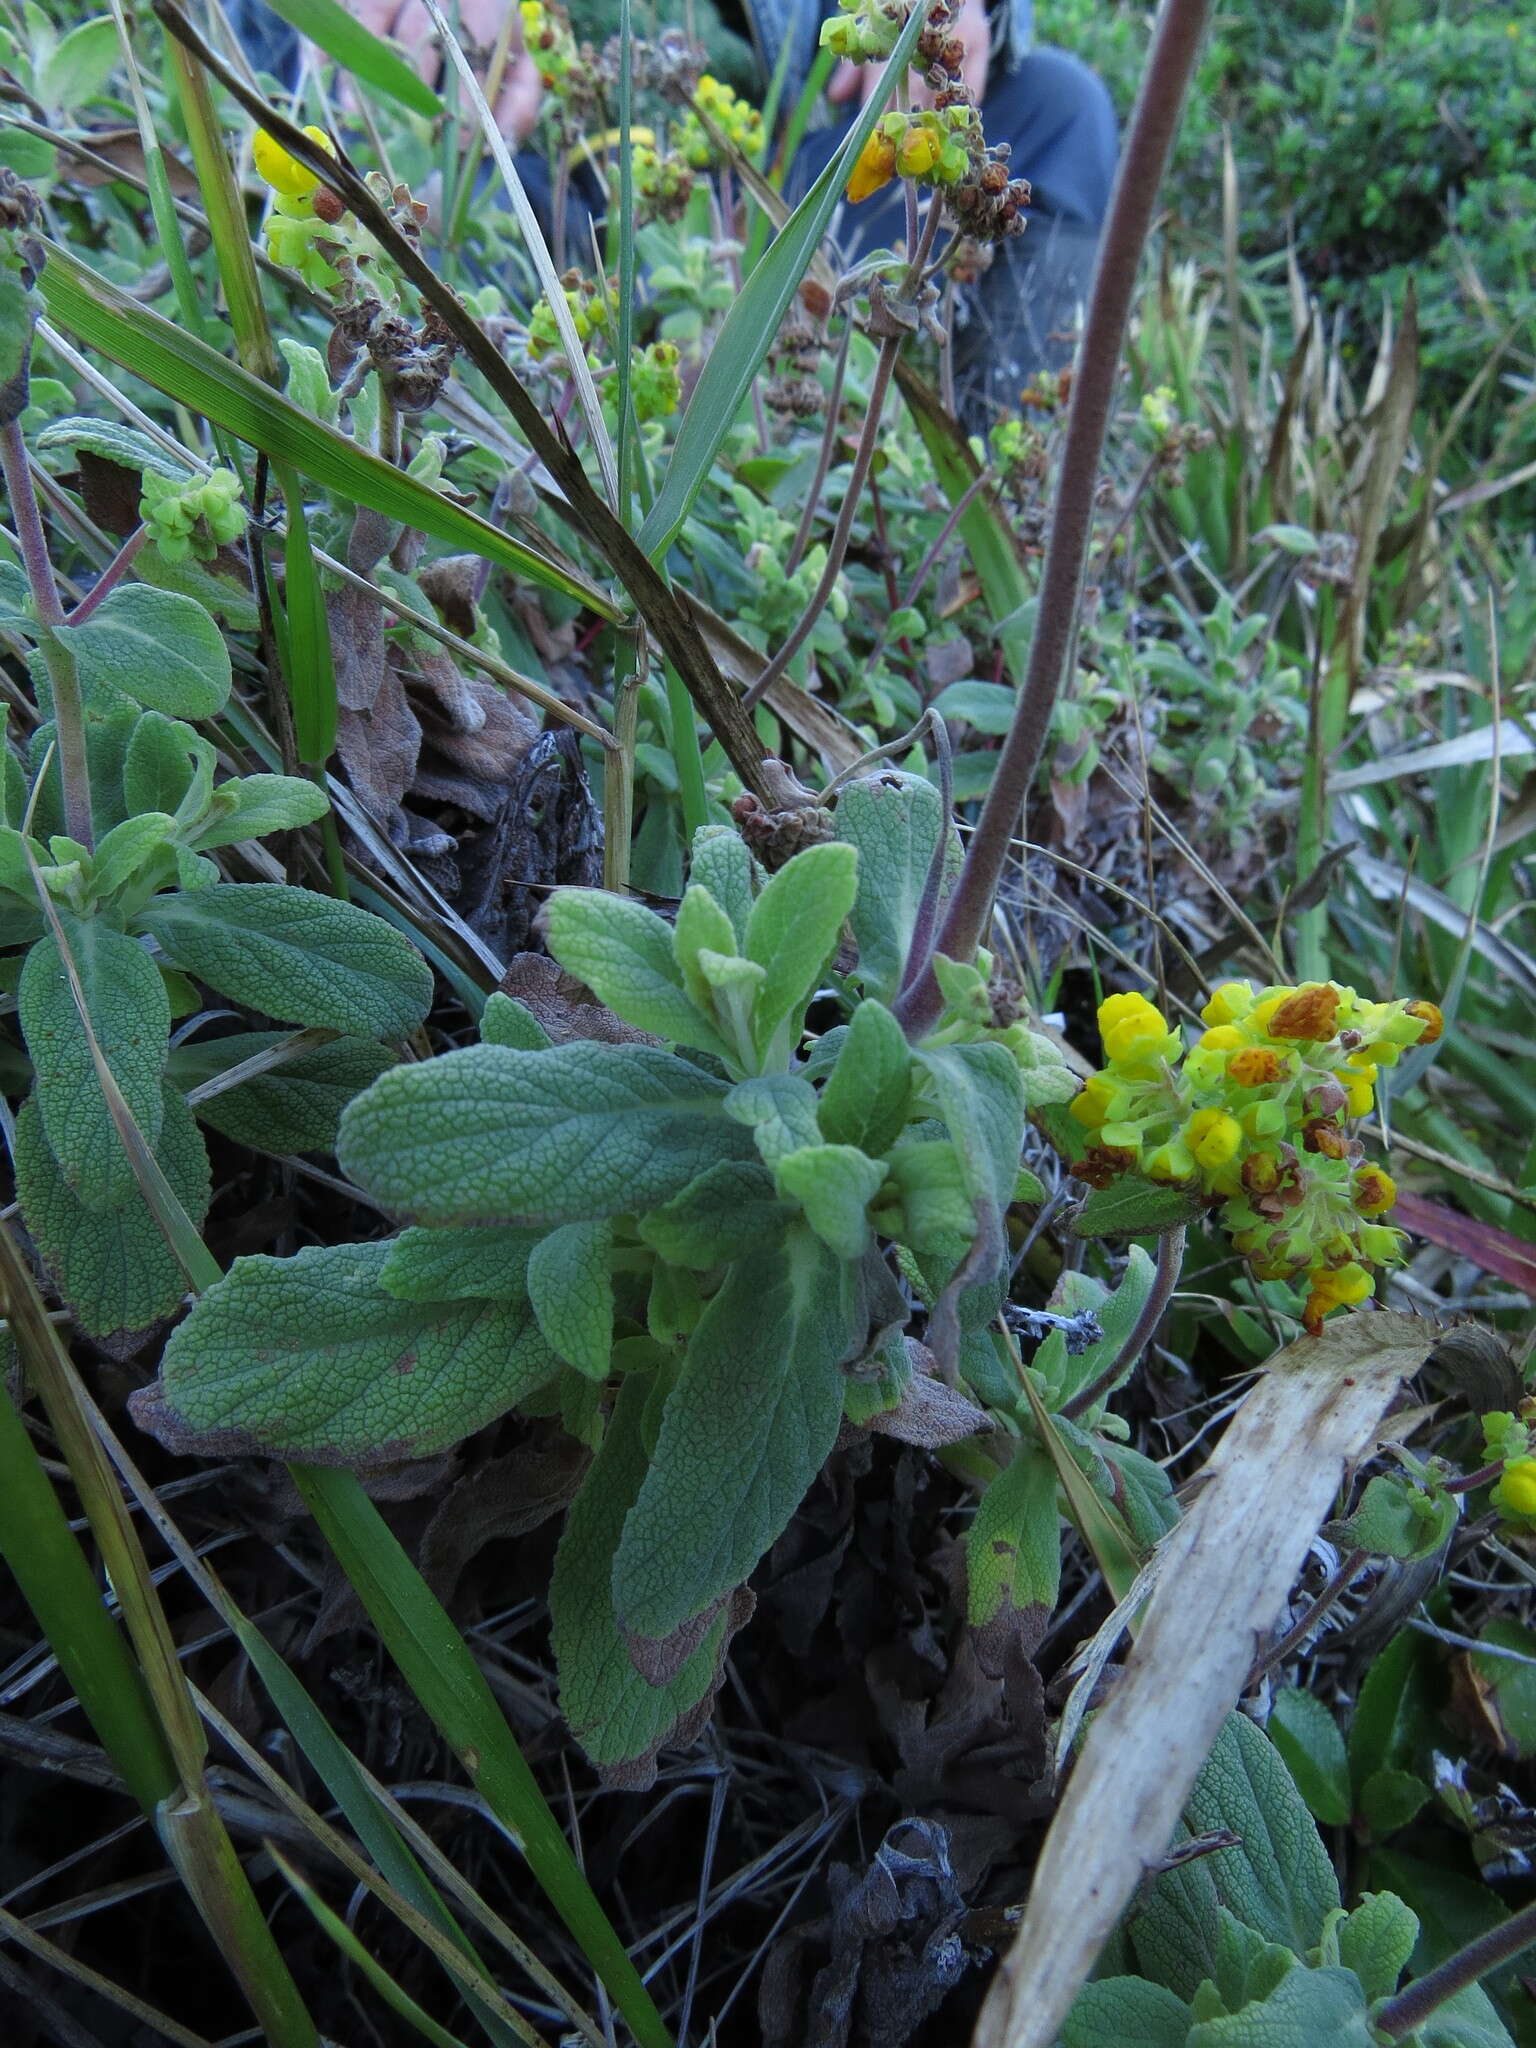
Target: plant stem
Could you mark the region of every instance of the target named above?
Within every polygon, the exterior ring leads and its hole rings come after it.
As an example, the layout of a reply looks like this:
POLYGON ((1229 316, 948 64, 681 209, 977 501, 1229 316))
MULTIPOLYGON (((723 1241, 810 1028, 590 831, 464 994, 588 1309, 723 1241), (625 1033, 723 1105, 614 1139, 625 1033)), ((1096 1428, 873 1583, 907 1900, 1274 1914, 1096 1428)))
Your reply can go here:
MULTIPOLYGON (((871 385, 867 412, 821 578, 798 623, 742 698, 743 707, 750 710, 783 673, 809 637, 833 591, 845 557, 853 523, 873 459, 884 404, 904 333, 898 332, 884 338, 871 385)), ((908 275, 908 289, 917 289, 935 238, 941 209, 936 200, 929 208, 918 248, 908 275)))
POLYGON ((112 559, 103 569, 90 591, 68 616, 67 623, 71 626, 79 626, 87 621, 106 597, 118 586, 149 537, 148 527, 141 524, 123 543, 112 559))
MULTIPOLYGON (((991 918, 993 901, 1045 742, 1073 643, 1098 481, 1099 465, 1142 255, 1210 6, 1210 0, 1165 0, 1123 152, 1099 254, 1073 387, 1029 662, 1011 727, 936 943, 936 950, 957 961, 971 962, 991 918)), ((930 966, 898 1003, 897 1012, 910 1037, 922 1037, 940 1015, 942 1000, 930 966)))
POLYGON ((1180 1274, 1186 1238, 1185 1228, 1181 1225, 1164 1233, 1159 1239, 1153 1284, 1129 1337, 1109 1365, 1061 1406, 1061 1414, 1071 1421, 1088 1410, 1134 1368, 1167 1309, 1180 1274))
POLYGON ((0 427, 0 467, 3 471, 19 547, 41 630, 39 647, 51 685, 63 794, 65 830, 69 836, 90 849, 95 844, 83 705, 75 656, 54 629, 66 624, 20 425, 14 420, 0 427))
POLYGON ((1300 1647, 1357 1576, 1369 1556, 1364 1550, 1355 1550, 1347 1554, 1307 1609, 1270 1649, 1252 1665, 1243 1687, 1245 1694, 1269 1671, 1277 1668, 1300 1647))
POLYGON ((634 813, 634 777, 639 689, 646 673, 647 658, 642 635, 621 640, 616 656, 613 725, 615 744, 604 753, 604 890, 622 894, 628 893, 634 813))
POLYGON ((1530 1904, 1503 1923, 1482 1934, 1378 2008, 1373 2017, 1373 2025, 1392 2042, 1402 2040, 1419 2028, 1439 2006, 1504 1962, 1509 1961, 1536 1940, 1536 1904, 1530 1904))
POLYGON ((803 511, 784 566, 786 575, 790 575, 798 565, 806 549, 830 465, 837 434, 837 425, 841 410, 843 388, 853 329, 851 320, 845 320, 839 349, 834 368, 831 391, 828 398, 826 424, 819 448, 816 469, 803 511))

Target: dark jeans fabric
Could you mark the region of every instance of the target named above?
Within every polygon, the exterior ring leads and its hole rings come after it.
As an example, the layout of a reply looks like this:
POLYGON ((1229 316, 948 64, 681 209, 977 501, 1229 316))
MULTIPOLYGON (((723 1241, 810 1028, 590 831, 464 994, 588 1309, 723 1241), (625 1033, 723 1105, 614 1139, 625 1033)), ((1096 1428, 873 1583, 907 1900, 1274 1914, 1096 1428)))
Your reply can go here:
MULTIPOLYGON (((967 424, 975 431, 1017 404, 1020 390, 1037 370, 1059 367, 1071 358, 1118 158, 1118 125, 1108 93, 1093 71, 1066 53, 1043 47, 1031 50, 1014 66, 995 69, 981 109, 988 140, 1010 144, 1009 170, 1030 180, 1033 196, 1026 232, 998 248, 990 270, 958 296, 954 339, 956 390, 967 424)), ((228 11, 253 65, 291 89, 298 75, 299 38, 262 0, 234 0, 228 11)), ((846 257, 897 244, 905 235, 905 202, 899 180, 858 207, 843 206, 834 220, 834 236, 846 257)), ((832 124, 807 136, 797 155, 786 190, 791 200, 802 196, 844 139, 858 111, 850 106, 832 124)), ((596 178, 583 169, 571 180, 564 245, 570 261, 582 264, 591 248, 591 224, 603 198, 596 178)), ((550 234, 552 184, 549 167, 537 151, 522 150, 515 163, 547 239, 550 234)), ((487 187, 495 182, 494 168, 485 164, 480 175, 487 187)))

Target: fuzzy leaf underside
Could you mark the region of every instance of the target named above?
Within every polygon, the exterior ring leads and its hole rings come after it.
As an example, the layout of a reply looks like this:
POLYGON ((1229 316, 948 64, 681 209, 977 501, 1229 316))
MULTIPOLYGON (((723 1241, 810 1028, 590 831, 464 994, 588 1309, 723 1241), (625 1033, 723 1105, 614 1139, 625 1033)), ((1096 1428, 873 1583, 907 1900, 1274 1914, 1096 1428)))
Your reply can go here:
POLYGON ((492 1045, 466 1048, 425 1063, 391 1070, 350 1106, 342 1120, 338 1154, 348 1174, 391 1211, 434 1223, 525 1220, 553 1224, 645 1210, 666 1201, 719 1160, 751 1157, 752 1137, 723 1114, 724 1085, 677 1057, 645 1046, 598 1047, 580 1042, 532 1053, 492 1045))
POLYGON ((432 972, 410 943, 388 923, 355 905, 280 884, 220 884, 153 899, 137 921, 158 942, 173 964, 251 1009, 284 1022, 388 1038, 402 1036, 422 1021, 433 999, 432 972))
POLYGON ((177 719, 199 719, 215 715, 229 698, 232 674, 229 651, 215 620, 194 599, 142 583, 128 583, 113 589, 86 623, 54 629, 76 658, 82 688, 87 694, 119 692, 146 708, 177 719))
MULTIPOLYGON (((28 1231, 83 1329, 94 1335, 143 1330, 176 1308, 189 1283, 136 1185, 114 1208, 85 1208, 68 1185, 45 1138, 35 1099, 21 1106, 16 1125, 17 1194, 28 1231)), ((211 1185, 208 1157, 194 1118, 175 1090, 166 1085, 156 1158, 194 1227, 200 1227, 209 1205, 211 1185)))
POLYGON ((244 1257, 195 1306, 166 1346, 158 1401, 139 1418, 172 1447, 270 1455, 339 1464, 422 1457, 444 1449, 496 1418, 555 1375, 559 1367, 525 1302, 414 1303, 387 1294, 380 1281, 393 1247, 380 1243, 305 1248, 290 1258, 244 1257))
POLYGON ((703 1313, 665 1407, 652 1464, 626 1525, 614 1568, 614 1602, 623 1626, 631 1635, 664 1641, 745 1580, 787 1523, 831 1451, 843 1409, 843 1377, 837 1366, 851 1345, 860 1300, 856 1268, 838 1261, 802 1227, 784 1245, 738 1260, 703 1313))
MULTIPOLYGON (((853 846, 859 855, 858 887, 850 919, 860 955, 858 971, 867 993, 889 1003, 898 992, 939 837, 944 828, 942 797, 926 778, 887 770, 849 784, 837 798, 836 825, 839 840, 853 846)), ((958 843, 946 851, 946 876, 958 870, 958 843)))
MULTIPOLYGON (((22 968, 18 998, 21 1027, 36 1071, 37 1097, 44 1131, 70 1187, 88 1207, 114 1208, 136 1187, 133 1170, 103 1094, 58 943, 50 931, 32 947, 22 968)), ((79 920, 60 910, 58 919, 75 966, 98 1046, 136 1123, 151 1146, 158 1140, 163 1116, 162 1077, 165 1068, 170 1009, 164 982, 145 949, 98 919, 79 920)))

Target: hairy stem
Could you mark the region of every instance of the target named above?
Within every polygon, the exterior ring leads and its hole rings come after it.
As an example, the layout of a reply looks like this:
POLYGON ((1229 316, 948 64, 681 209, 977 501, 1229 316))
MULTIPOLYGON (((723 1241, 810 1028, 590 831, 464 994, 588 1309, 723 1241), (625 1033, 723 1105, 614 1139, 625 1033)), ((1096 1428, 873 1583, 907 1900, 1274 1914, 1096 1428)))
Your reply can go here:
POLYGON ((90 849, 95 844, 83 705, 74 653, 54 629, 66 623, 19 422, 13 420, 0 427, 0 461, 10 502, 19 548, 40 627, 39 650, 47 670, 52 693, 63 796, 65 830, 69 836, 90 849))
POLYGON ((1373 2016, 1373 2024, 1389 2041, 1401 2041, 1423 2025, 1438 2007, 1500 1965, 1518 1955, 1536 1939, 1536 1903, 1514 1914, 1509 1920, 1485 1932, 1382 2005, 1373 2016))
POLYGON ((141 524, 123 543, 112 559, 104 568, 89 592, 67 617, 67 624, 78 627, 87 621, 103 601, 122 581, 137 555, 149 538, 149 527, 141 524))
MULTIPOLYGON (((990 922, 993 901, 1040 757, 1073 645, 1102 451, 1141 259, 1211 0, 1164 0, 1138 101, 1132 117, 1101 243, 1072 393, 1028 668, 992 783, 937 939, 936 950, 955 960, 970 962, 990 922)), ((943 1003, 930 966, 897 1005, 909 1037, 921 1037, 937 1019, 943 1003)))
POLYGON ((785 563, 785 575, 792 575, 806 549, 830 465, 837 434, 837 425, 841 410, 842 394, 853 329, 852 320, 845 320, 841 342, 834 368, 831 391, 828 398, 826 424, 819 449, 816 469, 803 511, 785 563))

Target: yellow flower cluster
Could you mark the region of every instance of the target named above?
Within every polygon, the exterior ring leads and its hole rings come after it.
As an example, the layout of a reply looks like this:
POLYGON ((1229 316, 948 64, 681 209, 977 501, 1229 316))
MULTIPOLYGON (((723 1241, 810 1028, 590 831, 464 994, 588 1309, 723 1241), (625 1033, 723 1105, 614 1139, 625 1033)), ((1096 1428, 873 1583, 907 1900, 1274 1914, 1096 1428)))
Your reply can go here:
POLYGON ((985 148, 977 110, 964 104, 913 114, 898 112, 887 113, 876 125, 857 160, 847 186, 847 199, 856 205, 897 176, 949 186, 964 178, 978 149, 985 148))
MULTIPOLYGON (((342 224, 350 220, 339 197, 323 184, 321 179, 266 131, 258 129, 253 142, 253 161, 258 174, 275 194, 265 229, 268 254, 273 261, 298 272, 315 290, 330 291, 337 287, 340 278, 331 260, 352 238, 342 224)), ((302 132, 332 158, 337 153, 332 138, 318 126, 306 126, 302 132)))
POLYGON ((1197 1189, 1219 1210, 1221 1222, 1259 1279, 1306 1279, 1305 1323, 1314 1332, 1331 1309, 1364 1301, 1373 1290, 1371 1270, 1400 1257, 1401 1233, 1374 1221, 1392 1208, 1397 1193, 1389 1174, 1363 1159, 1363 1147, 1346 1126, 1372 1111, 1380 1068, 1396 1063, 1405 1047, 1438 1039, 1443 1025, 1438 1008, 1427 1002, 1372 1002, 1333 982, 1254 989, 1244 982, 1219 986, 1200 1014, 1206 1028, 1190 1048, 1151 1002, 1137 994, 1113 994, 1098 1010, 1105 1063, 1071 1103, 1070 1115, 1094 1140, 1082 1170, 1103 1186, 1126 1169, 1197 1189))
POLYGON ((693 96, 696 111, 690 110, 678 125, 673 141, 685 162, 701 170, 723 160, 723 153, 715 138, 717 133, 742 156, 754 160, 762 150, 764 135, 762 115, 757 109, 738 97, 732 88, 709 74, 702 75, 693 96))
POLYGON ((577 60, 577 44, 568 19, 562 10, 544 5, 542 0, 521 0, 519 11, 524 48, 534 61, 545 90, 558 93, 577 60))

